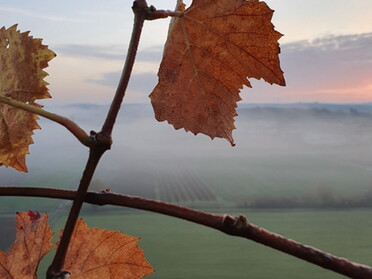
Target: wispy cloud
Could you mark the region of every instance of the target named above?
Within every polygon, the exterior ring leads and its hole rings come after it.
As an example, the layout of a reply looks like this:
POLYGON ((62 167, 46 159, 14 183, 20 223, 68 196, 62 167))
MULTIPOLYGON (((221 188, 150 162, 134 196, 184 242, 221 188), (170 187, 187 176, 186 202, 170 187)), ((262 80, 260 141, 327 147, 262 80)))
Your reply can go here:
MULTIPOLYGON (((65 56, 78 57, 82 57, 97 58, 115 60, 124 60, 126 53, 126 46, 122 45, 109 45, 105 46, 95 45, 69 44, 62 45, 58 45, 53 48, 58 53, 65 56)), ((154 46, 154 47, 138 51, 137 58, 138 61, 155 62, 160 61, 162 56, 162 51, 163 51, 161 46, 154 46)))
MULTIPOLYGON (((246 97, 248 102, 254 101, 263 102, 277 100, 281 102, 296 101, 320 101, 324 100, 337 101, 337 97, 342 101, 361 101, 370 95, 369 101, 372 101, 370 72, 372 74, 372 32, 367 34, 323 37, 312 41, 301 41, 282 45, 281 63, 284 70, 287 82, 287 87, 269 86, 263 82, 254 81, 253 89, 246 90, 251 93, 248 98, 247 92, 243 92, 241 96, 246 97)), ((74 50, 76 55, 90 56, 113 59, 122 58, 123 47, 115 47, 75 46, 69 45, 66 49, 70 55, 74 50)), ((131 82, 132 89, 137 91, 150 92, 156 83, 157 78, 155 73, 149 72, 133 75, 131 82)), ((101 78, 87 81, 116 88, 120 75, 120 71, 103 73, 101 78)), ((160 47, 139 52, 139 65, 143 61, 151 61, 155 59, 160 62, 162 51, 160 47)))
POLYGON ((82 16, 97 17, 112 17, 113 15, 113 11, 96 11, 92 10, 90 11, 84 10, 86 11, 80 11, 80 13, 82 16))
POLYGON ((70 44, 65 44, 63 45, 55 46, 55 51, 61 55, 73 57, 80 57, 97 58, 115 60, 122 60, 125 56, 125 47, 122 45, 114 45, 102 46, 92 45, 70 44))
POLYGON ((25 10, 20 9, 11 7, 1 6, 0 7, 0 11, 11 13, 14 13, 26 16, 33 17, 45 20, 59 22, 84 22, 84 20, 80 19, 71 18, 58 16, 54 15, 43 15, 25 10))
MULTIPOLYGON (((372 101, 372 84, 371 80, 372 64, 372 33, 365 34, 323 37, 310 41, 300 41, 282 45, 281 64, 284 71, 287 83, 287 87, 271 86, 262 81, 252 80, 253 89, 245 89, 241 96, 245 102, 312 102, 316 101, 335 102, 357 102, 372 101)), ((65 56, 70 59, 81 61, 80 64, 93 63, 101 63, 95 59, 102 59, 102 63, 107 62, 106 66, 100 68, 94 67, 95 71, 93 75, 82 77, 80 82, 91 86, 95 84, 107 86, 114 88, 117 86, 120 76, 120 69, 126 53, 126 45, 99 45, 65 44, 53 48, 61 57, 65 56)), ((132 78, 130 82, 130 90, 148 94, 156 84, 157 80, 156 73, 162 57, 162 46, 140 50, 132 78)), ((81 70, 85 73, 89 72, 89 68, 81 70)), ((143 101, 148 101, 144 97, 143 101)))
POLYGON ((269 86, 262 82, 253 81, 253 88, 248 90, 249 96, 244 92, 241 96, 248 101, 264 102, 267 100, 275 100, 280 102, 297 101, 308 101, 349 102, 372 101, 371 81, 372 65, 372 33, 365 34, 323 37, 310 41, 300 41, 282 45, 281 64, 284 71, 287 83, 286 87, 269 86))
POLYGON ((365 61, 365 57, 372 58, 372 53, 370 50, 366 53, 360 53, 360 51, 364 51, 372 49, 372 31, 371 33, 359 34, 336 36, 332 35, 321 37, 311 41, 300 41, 287 44, 283 45, 287 53, 300 53, 305 51, 313 53, 318 55, 323 53, 330 52, 339 52, 337 53, 343 52, 343 54, 349 54, 344 58, 349 59, 358 59, 362 56, 365 61))
POLYGON ((372 71, 372 33, 366 33, 368 34, 341 36, 332 36, 321 38, 308 42, 303 42, 295 43, 283 46, 284 66, 288 68, 289 74, 297 77, 297 80, 292 81, 300 85, 305 81, 309 82, 308 86, 316 88, 320 86, 345 87, 350 87, 351 84, 355 83, 360 86, 360 82, 364 83, 364 75, 370 75, 372 71))
MULTIPOLYGON (((128 88, 128 90, 131 90, 139 92, 150 93, 156 84, 157 80, 157 75, 154 73, 143 73, 137 74, 132 75, 128 88)), ((112 87, 117 87, 120 78, 121 72, 109 72, 103 74, 101 79, 90 79, 85 81, 112 87)))

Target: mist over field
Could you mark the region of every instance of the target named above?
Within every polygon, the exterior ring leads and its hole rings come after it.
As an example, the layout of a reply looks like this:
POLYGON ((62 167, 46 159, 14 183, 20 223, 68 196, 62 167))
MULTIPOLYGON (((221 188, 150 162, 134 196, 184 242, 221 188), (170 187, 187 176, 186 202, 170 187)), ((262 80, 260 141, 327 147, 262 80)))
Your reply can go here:
MULTIPOLYGON (((200 134, 196 136, 183 130, 176 130, 166 123, 159 123, 154 119, 151 105, 125 104, 115 127, 112 150, 105 154, 97 170, 90 190, 99 191, 109 188, 114 192, 137 195, 194 206, 209 207, 275 207, 372 206, 372 104, 353 105, 299 104, 286 105, 240 105, 234 135, 236 146, 232 148, 227 141, 220 139, 211 141, 209 137, 200 134)), ((75 189, 86 161, 89 151, 62 127, 47 120, 41 119, 42 131, 36 131, 34 138, 35 144, 31 146, 31 155, 27 156, 29 173, 23 174, 10 169, 0 168, 0 186, 31 186, 75 189)), ((78 104, 53 107, 47 109, 71 118, 88 131, 92 130, 99 131, 108 107, 99 105, 78 104)), ((14 198, 2 198, 1 210, 10 210, 14 207, 20 210, 19 205, 9 202, 14 198)), ((29 209, 32 201, 20 204, 29 209)), ((56 201, 44 200, 49 206, 56 201)))

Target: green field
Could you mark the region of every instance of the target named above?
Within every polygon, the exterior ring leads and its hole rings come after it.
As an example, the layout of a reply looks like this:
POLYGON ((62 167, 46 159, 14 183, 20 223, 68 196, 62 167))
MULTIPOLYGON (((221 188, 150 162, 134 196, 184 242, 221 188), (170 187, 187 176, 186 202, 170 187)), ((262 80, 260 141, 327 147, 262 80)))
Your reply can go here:
MULTIPOLYGON (((250 221, 272 231, 354 261, 372 265, 372 167, 371 130, 372 105, 365 114, 360 106, 357 111, 346 106, 340 111, 332 106, 319 110, 317 104, 315 109, 257 108, 239 110, 237 121, 238 130, 233 133, 238 146, 231 148, 227 142, 216 140, 211 143, 208 137, 187 135, 182 131, 174 131, 172 127, 154 125, 152 112, 140 117, 138 107, 127 106, 126 114, 119 123, 114 138, 115 151, 105 154, 95 175, 90 190, 99 192, 108 188, 113 192, 165 201, 195 208, 213 208, 225 213, 245 214, 250 221)), ((114 210, 110 207, 101 208, 86 205, 84 213, 89 225, 122 231, 142 238, 141 245, 147 257, 157 272, 150 279, 208 278, 344 278, 341 276, 246 240, 231 237, 215 231, 168 217, 129 210, 114 210)), ((71 137, 65 137, 53 124, 45 127, 43 136, 32 147, 32 156, 28 158, 30 174, 19 174, 0 167, 0 185, 50 187, 65 189, 76 189, 87 154, 71 137)), ((48 211, 55 233, 61 228, 68 213, 70 203, 66 201, 25 197, 0 197, 0 208, 3 228, 0 232, 0 246, 7 248, 15 234, 12 225, 14 212, 32 210, 43 212, 48 211)), ((104 107, 94 112, 72 107, 71 113, 72 119, 81 120, 89 129, 96 124, 88 125, 87 118, 103 116, 104 107)))
MULTIPOLYGON (((146 278, 179 279, 200 278, 204 279, 263 278, 294 278, 298 279, 307 278, 347 278, 342 276, 247 240, 229 236, 214 230, 166 216, 144 212, 130 211, 121 213, 109 211, 105 214, 85 215, 84 218, 90 226, 96 226, 113 230, 118 230, 141 238, 140 245, 145 251, 145 256, 157 272, 146 278)), ((230 214, 245 214, 251 222, 285 236, 348 259, 365 264, 372 265, 372 209, 333 211, 298 210, 294 211, 228 212, 230 214)), ((60 219, 54 227, 54 232, 63 224, 64 220, 60 219)))

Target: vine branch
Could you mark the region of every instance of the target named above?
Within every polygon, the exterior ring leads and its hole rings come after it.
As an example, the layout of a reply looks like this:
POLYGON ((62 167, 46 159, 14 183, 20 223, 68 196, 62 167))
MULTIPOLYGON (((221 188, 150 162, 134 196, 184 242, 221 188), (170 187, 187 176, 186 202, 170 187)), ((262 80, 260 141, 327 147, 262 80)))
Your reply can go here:
POLYGON ((88 134, 77 124, 71 120, 67 118, 54 113, 49 112, 40 108, 27 104, 11 98, 10 97, 0 96, 0 103, 4 103, 13 107, 21 109, 38 115, 48 119, 57 123, 63 126, 68 130, 84 145, 88 147, 92 146, 92 140, 88 134))
POLYGON ((132 8, 135 15, 134 24, 131 38, 128 50, 127 56, 120 79, 119 84, 112 102, 101 132, 105 136, 111 136, 112 131, 125 94, 129 81, 135 60, 136 55, 143 26, 145 20, 153 20, 157 19, 166 18, 170 16, 175 17, 179 17, 183 16, 183 12, 166 10, 158 10, 153 6, 148 6, 146 0, 135 0, 132 8))
POLYGON ((93 175, 101 157, 107 149, 102 147, 99 143, 96 148, 91 148, 86 166, 84 171, 77 191, 74 196, 73 202, 59 245, 51 265, 49 267, 47 273, 47 279, 65 278, 61 275, 68 273, 63 268, 69 244, 80 212, 85 199, 86 194, 93 175))
POLYGON ((111 137, 112 131, 118 114, 127 88, 134 64, 137 51, 142 30, 144 22, 148 13, 149 13, 149 9, 145 0, 138 0, 134 2, 132 8, 135 16, 133 28, 130 42, 126 59, 120 80, 114 97, 102 128, 101 132, 104 136, 111 137))
MULTIPOLYGON (((233 217, 228 215, 216 215, 168 203, 136 197, 104 192, 100 193, 88 192, 85 197, 85 202, 98 205, 113 205, 134 208, 162 214, 185 220, 215 229, 230 235, 246 238, 288 254, 343 275, 353 278, 372 278, 372 268, 368 266, 352 262, 344 258, 340 258, 312 247, 291 240, 250 223, 244 216, 233 217)), ((17 187, 0 187, 0 196, 26 196, 43 197, 59 199, 75 200, 76 191, 45 188, 17 187)))
POLYGON ((111 136, 114 125, 124 97, 125 93, 132 71, 138 47, 142 29, 145 20, 151 11, 148 7, 146 0, 134 0, 132 9, 134 13, 134 22, 132 34, 126 59, 121 78, 119 84, 102 128, 99 133, 92 131, 91 136, 94 142, 90 149, 89 158, 84 171, 69 214, 57 251, 52 263, 48 269, 47 274, 47 279, 56 279, 63 278, 68 271, 63 270, 64 263, 70 241, 80 212, 85 199, 88 188, 96 168, 102 155, 111 148, 112 140, 111 136))

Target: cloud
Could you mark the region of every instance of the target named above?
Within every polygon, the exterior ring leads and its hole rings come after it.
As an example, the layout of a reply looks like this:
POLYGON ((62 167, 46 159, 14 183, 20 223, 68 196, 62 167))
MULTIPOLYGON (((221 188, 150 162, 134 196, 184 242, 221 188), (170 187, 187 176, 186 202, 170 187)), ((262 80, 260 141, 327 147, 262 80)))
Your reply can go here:
POLYGON ((266 100, 269 101, 289 102, 294 101, 326 101, 331 102, 335 101, 344 102, 349 102, 372 101, 371 81, 370 76, 372 72, 372 33, 356 35, 334 36, 323 37, 312 41, 301 41, 282 45, 281 62, 287 83, 287 87, 269 86, 263 82, 252 81, 253 89, 246 90, 250 94, 241 94, 245 101, 262 102, 266 100))
POLYGON ((368 34, 332 37, 318 39, 311 42, 306 42, 288 45, 284 59, 290 75, 296 75, 298 79, 291 81, 298 85, 302 84, 304 81, 308 82, 307 88, 316 88, 325 87, 329 88, 350 86, 353 82, 360 84, 363 80, 362 76, 372 72, 372 33, 368 34), (302 73, 300 77, 298 73, 302 73))
POLYGON ((74 57, 80 57, 97 58, 115 60, 123 60, 125 56, 124 46, 115 45, 103 46, 92 45, 70 44, 66 44, 64 45, 58 45, 54 47, 55 51, 61 55, 65 56, 74 57))
MULTIPOLYGON (((372 32, 366 34, 322 37, 311 41, 299 41, 282 45, 280 58, 282 67, 285 73, 287 87, 271 86, 262 81, 252 80, 253 88, 244 90, 241 95, 244 102, 312 102, 316 101, 327 102, 357 102, 372 101, 372 82, 370 76, 372 69, 372 32)), ((138 92, 143 92, 147 94, 152 90, 157 80, 155 72, 161 60, 163 47, 157 46, 141 50, 138 52, 137 69, 133 74, 129 89, 138 92)), ((90 45, 71 45, 57 45, 56 52, 66 56, 107 59, 115 61, 124 59, 125 47, 121 45, 112 45, 107 47, 90 45)), ((84 80, 87 82, 113 87, 117 86, 121 72, 113 70, 101 73, 99 78, 84 80)), ((142 101, 147 102, 147 98, 142 101)))
MULTIPOLYGON (((149 94, 157 83, 157 75, 153 73, 143 73, 137 74, 132 75, 131 79, 128 86, 128 90, 149 94)), ((120 78, 121 72, 107 72, 109 73, 104 73, 101 79, 91 80, 86 81, 91 82, 98 84, 112 87, 116 88, 118 84, 120 78)))
POLYGON ((83 20, 79 19, 70 18, 52 15, 43 15, 35 13, 29 11, 11 7, 8 7, 0 6, 0 11, 3 11, 9 13, 14 13, 22 15, 27 16, 33 17, 45 20, 53 21, 58 22, 83 22, 83 20))
MULTIPOLYGON (((119 60, 123 61, 125 57, 126 53, 126 46, 122 45, 109 45, 105 46, 93 45, 71 44, 66 44, 62 45, 58 45, 54 48, 56 52, 64 56, 79 57, 98 58, 102 59, 119 60)), ((155 47, 140 50, 138 51, 137 58, 138 61, 157 62, 161 60, 163 50, 161 46, 153 46, 155 47)))

